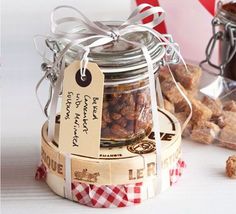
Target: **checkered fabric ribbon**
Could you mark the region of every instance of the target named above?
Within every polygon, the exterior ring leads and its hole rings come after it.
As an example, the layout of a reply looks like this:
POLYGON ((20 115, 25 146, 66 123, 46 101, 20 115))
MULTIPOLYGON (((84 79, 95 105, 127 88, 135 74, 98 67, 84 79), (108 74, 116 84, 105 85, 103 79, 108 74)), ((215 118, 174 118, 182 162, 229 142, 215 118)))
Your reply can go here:
MULTIPOLYGON (((133 184, 121 185, 100 185, 102 186, 96 185, 88 184, 77 182, 72 182, 72 188, 73 200, 79 203, 92 207, 100 208, 123 207, 138 204, 142 202, 141 196, 143 183, 141 182, 133 184)), ((185 162, 180 159, 175 166, 169 171, 170 177, 170 184, 171 186, 178 181, 179 178, 182 174, 183 169, 186 167, 185 162)), ((42 164, 38 167, 35 178, 38 179, 45 179, 47 168, 42 164)))
POLYGON ((45 180, 46 178, 47 173, 47 169, 45 165, 42 163, 37 169, 35 175, 35 179, 38 180, 45 180))
POLYGON ((100 208, 119 207, 123 207, 141 203, 141 196, 140 198, 142 183, 131 184, 127 185, 113 185, 115 186, 109 185, 101 185, 103 186, 90 185, 78 182, 73 182, 72 185, 72 191, 74 196, 74 200, 82 204, 93 207, 100 208))
POLYGON ((186 165, 184 161, 180 159, 177 163, 173 168, 169 170, 170 178, 170 184, 171 186, 176 183, 177 183, 178 180, 181 176, 184 168, 186 168, 186 165))

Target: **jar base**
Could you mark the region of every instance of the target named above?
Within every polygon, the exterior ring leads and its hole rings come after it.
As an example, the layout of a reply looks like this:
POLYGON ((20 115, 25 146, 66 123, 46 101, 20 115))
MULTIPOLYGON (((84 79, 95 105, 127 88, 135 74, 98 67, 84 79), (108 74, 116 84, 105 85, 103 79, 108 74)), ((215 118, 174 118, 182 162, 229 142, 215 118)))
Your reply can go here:
POLYGON ((135 137, 131 138, 118 139, 106 138, 101 138, 100 145, 100 147, 104 148, 111 147, 117 147, 126 146, 137 142, 142 140, 146 137, 151 133, 152 129, 151 127, 150 127, 146 129, 144 133, 136 134, 135 137))

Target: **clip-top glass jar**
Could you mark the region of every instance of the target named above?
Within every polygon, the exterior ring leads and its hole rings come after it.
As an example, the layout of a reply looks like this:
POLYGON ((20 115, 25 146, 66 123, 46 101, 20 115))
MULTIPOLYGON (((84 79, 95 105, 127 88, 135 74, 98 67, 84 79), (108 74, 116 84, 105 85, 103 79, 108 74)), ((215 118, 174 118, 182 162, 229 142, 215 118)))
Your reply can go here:
POLYGON ((219 70, 221 75, 225 77, 229 78, 236 81, 236 0, 232 1, 219 1, 218 3, 217 12, 216 16, 212 19, 213 34, 207 46, 206 51, 206 59, 200 63, 202 64, 206 62, 211 66, 219 70), (217 41, 219 41, 219 47, 220 65, 217 65, 211 61, 211 59, 215 46, 218 45, 217 41))
POLYGON ((231 1, 227 3, 221 3, 219 4, 218 13, 217 15, 221 22, 223 26, 220 28, 225 28, 223 29, 225 33, 225 34, 220 45, 220 55, 221 63, 226 63, 224 69, 224 76, 234 80, 236 80, 236 1, 231 1))
MULTIPOLYGON (((101 136, 101 146, 103 147, 120 146, 132 143, 149 135, 152 129, 152 121, 151 100, 149 88, 149 81, 148 76, 147 63, 140 48, 122 40, 119 40, 105 45, 92 48, 89 55, 89 60, 98 64, 98 65, 105 75, 103 107, 102 115, 101 136)), ((151 34, 147 32, 136 32, 125 35, 125 39, 143 44, 147 47, 154 63, 154 67, 157 71, 159 67, 163 62, 163 58, 165 55, 165 50, 163 46, 157 45, 160 41, 151 34)), ((74 61, 78 55, 79 47, 74 46, 67 53, 65 58, 67 66, 74 61)), ((64 45, 59 42, 59 46, 64 45)))

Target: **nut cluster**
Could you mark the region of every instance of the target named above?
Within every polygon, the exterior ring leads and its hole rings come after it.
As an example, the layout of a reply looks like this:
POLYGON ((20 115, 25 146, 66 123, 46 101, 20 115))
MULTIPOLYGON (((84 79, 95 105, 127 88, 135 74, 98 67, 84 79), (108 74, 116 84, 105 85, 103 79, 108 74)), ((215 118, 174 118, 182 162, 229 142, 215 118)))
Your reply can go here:
MULTIPOLYGON (((183 92, 188 98, 192 105, 192 116, 191 120, 188 124, 183 133, 183 137, 188 137, 197 142, 205 144, 211 144, 215 142, 222 146, 236 150, 236 106, 235 93, 233 92, 228 96, 223 99, 213 99, 207 96, 203 96, 199 92, 201 76, 202 76, 202 71, 200 67, 196 65, 191 65, 187 64, 188 69, 187 71, 184 64, 171 66, 171 70, 179 86, 183 92)), ((165 109, 169 111, 175 115, 182 125, 190 113, 190 109, 187 103, 179 92, 170 74, 168 67, 162 67, 159 74, 159 77, 164 98, 165 109)))
POLYGON ((230 156, 226 162, 226 173, 228 177, 236 179, 236 155, 231 155, 233 156, 230 156))
POLYGON ((130 143, 136 140, 144 137, 150 133, 152 126, 152 122, 151 103, 149 89, 146 81, 142 81, 134 84, 125 84, 121 85, 113 86, 109 88, 105 86, 105 90, 103 102, 102 120, 101 139, 103 141, 108 141, 114 144, 125 143, 130 143))

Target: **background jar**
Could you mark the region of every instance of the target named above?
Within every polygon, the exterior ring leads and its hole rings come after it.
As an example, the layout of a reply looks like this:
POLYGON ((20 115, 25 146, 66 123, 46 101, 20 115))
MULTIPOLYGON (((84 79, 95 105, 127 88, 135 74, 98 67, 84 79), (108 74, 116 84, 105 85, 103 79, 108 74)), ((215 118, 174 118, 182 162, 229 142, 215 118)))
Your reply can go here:
POLYGON ((220 30, 223 32, 222 37, 220 41, 220 58, 221 62, 224 66, 223 70, 223 76, 227 77, 231 79, 236 80, 236 1, 223 1, 218 4, 217 18, 219 19, 220 23, 220 30))
MULTIPOLYGON (((152 129, 152 116, 147 65, 146 61, 140 48, 130 43, 119 40, 102 46, 92 48, 89 55, 89 60, 98 64, 98 65, 105 75, 104 92, 102 117, 101 132, 101 146, 105 147, 126 145, 141 139, 148 135, 152 129)), ((149 33, 147 32, 139 32, 137 33, 131 33, 125 36, 125 39, 144 44, 148 49, 153 61, 155 69, 158 70, 159 67, 165 54, 165 51, 163 47, 158 45, 160 41, 149 33)), ((66 54, 66 61, 68 65, 76 58, 79 48, 75 46, 66 54)))

